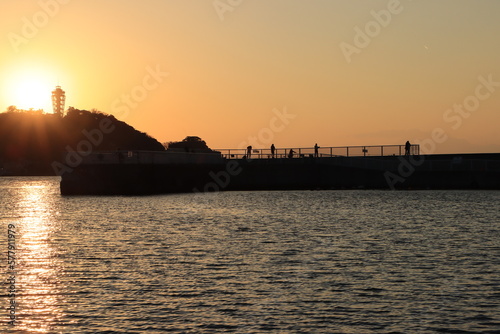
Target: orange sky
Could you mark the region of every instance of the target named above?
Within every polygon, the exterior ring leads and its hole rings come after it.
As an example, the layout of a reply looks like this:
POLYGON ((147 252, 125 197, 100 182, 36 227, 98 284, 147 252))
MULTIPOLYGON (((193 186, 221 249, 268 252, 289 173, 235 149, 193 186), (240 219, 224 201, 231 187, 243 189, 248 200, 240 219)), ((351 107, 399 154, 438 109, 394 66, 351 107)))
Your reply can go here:
POLYGON ((67 93, 67 106, 110 113, 162 142, 182 139, 188 135, 199 135, 213 148, 231 148, 253 141, 253 147, 269 147, 272 141, 277 147, 311 146, 318 142, 320 146, 402 144, 407 140, 426 143, 429 153, 468 152, 500 152, 500 136, 497 129, 500 122, 500 19, 500 2, 496 0, 383 1, 323 0, 142 0, 45 0, 33 1, 1 0, 0 7, 2 15, 0 59, 0 111, 12 106, 50 109, 50 91, 59 83, 67 93), (437 129, 445 134, 438 140, 431 135, 437 129))

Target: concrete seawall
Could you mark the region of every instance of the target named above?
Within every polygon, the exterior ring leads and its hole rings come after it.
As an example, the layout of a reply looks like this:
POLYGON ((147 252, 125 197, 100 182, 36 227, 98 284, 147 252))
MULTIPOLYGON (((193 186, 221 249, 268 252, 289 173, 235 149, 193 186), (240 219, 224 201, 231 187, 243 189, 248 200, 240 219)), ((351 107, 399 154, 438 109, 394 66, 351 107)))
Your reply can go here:
POLYGON ((228 188, 233 189, 332 189, 356 188, 385 189, 500 189, 500 155, 435 155, 403 157, 343 157, 321 158, 287 159, 266 159, 240 162, 241 173, 234 177, 228 188))
POLYGON ((225 159, 215 155, 209 158, 194 154, 181 159, 161 158, 132 161, 122 160, 98 162, 89 160, 74 168, 73 172, 62 175, 61 193, 65 195, 78 195, 82 194, 99 195, 132 195, 165 193, 240 190, 316 189, 500 189, 500 154, 461 154, 441 155, 366 157, 331 157, 315 158, 311 157, 288 159, 225 159))

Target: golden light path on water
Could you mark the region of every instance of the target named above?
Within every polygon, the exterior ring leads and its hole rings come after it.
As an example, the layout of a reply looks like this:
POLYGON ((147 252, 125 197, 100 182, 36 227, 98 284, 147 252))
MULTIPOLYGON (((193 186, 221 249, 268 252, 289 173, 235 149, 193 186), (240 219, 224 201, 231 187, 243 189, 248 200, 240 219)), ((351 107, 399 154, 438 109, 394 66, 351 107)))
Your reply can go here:
POLYGON ((51 327, 61 322, 64 314, 60 306, 64 301, 61 291, 63 270, 62 263, 57 257, 51 241, 52 236, 57 225, 55 218, 58 214, 55 198, 50 192, 54 190, 49 183, 44 181, 32 182, 28 181, 18 189, 19 198, 17 203, 19 218, 16 224, 18 230, 17 249, 17 288, 18 292, 16 300, 17 306, 17 322, 15 329, 19 331, 35 333, 51 333, 51 327))
MULTIPOLYGON (((9 298, 2 298, 0 308, 0 334, 123 333, 322 333, 498 333, 500 321, 498 300, 500 257, 500 193, 496 191, 310 191, 236 192, 211 193, 196 201, 190 193, 140 197, 64 197, 59 194, 59 177, 6 177, 0 179, 1 222, 0 249, 5 255, 8 226, 15 225, 16 245, 17 324, 12 327, 7 326, 9 298)), ((10 275, 4 262, 0 269, 2 279, 10 275)))

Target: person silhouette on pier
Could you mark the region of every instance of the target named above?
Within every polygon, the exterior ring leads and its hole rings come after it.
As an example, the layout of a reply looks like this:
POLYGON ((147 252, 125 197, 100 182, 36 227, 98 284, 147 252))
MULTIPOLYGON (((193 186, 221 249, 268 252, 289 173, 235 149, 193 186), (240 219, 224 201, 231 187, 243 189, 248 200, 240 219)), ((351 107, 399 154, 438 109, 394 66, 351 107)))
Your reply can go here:
POLYGON ((270 148, 271 152, 271 157, 274 158, 275 156, 275 147, 273 143, 270 148))
POLYGON ((293 158, 293 156, 295 152, 295 151, 292 150, 294 149, 290 149, 288 156, 288 158, 293 158))
POLYGON ((410 155, 411 145, 409 141, 408 140, 405 144, 405 156, 409 156, 410 155))
POLYGON ((314 156, 317 157, 319 156, 319 147, 317 143, 316 143, 314 147, 314 156))
POLYGON ((251 157, 252 147, 250 144, 247 148, 247 158, 250 159, 251 157))

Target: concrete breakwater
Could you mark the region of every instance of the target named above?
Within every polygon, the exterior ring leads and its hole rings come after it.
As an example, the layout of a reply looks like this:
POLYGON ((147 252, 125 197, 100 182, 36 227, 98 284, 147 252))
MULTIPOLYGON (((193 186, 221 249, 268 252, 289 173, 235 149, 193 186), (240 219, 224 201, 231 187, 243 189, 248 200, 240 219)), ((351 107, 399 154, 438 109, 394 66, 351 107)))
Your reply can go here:
POLYGON ((61 194, 66 195, 141 195, 165 193, 247 190, 344 189, 500 189, 500 154, 462 154, 402 156, 338 157, 314 157, 310 156, 298 158, 228 159, 219 154, 150 152, 114 152, 89 156, 70 173, 63 173, 61 181, 61 194))

